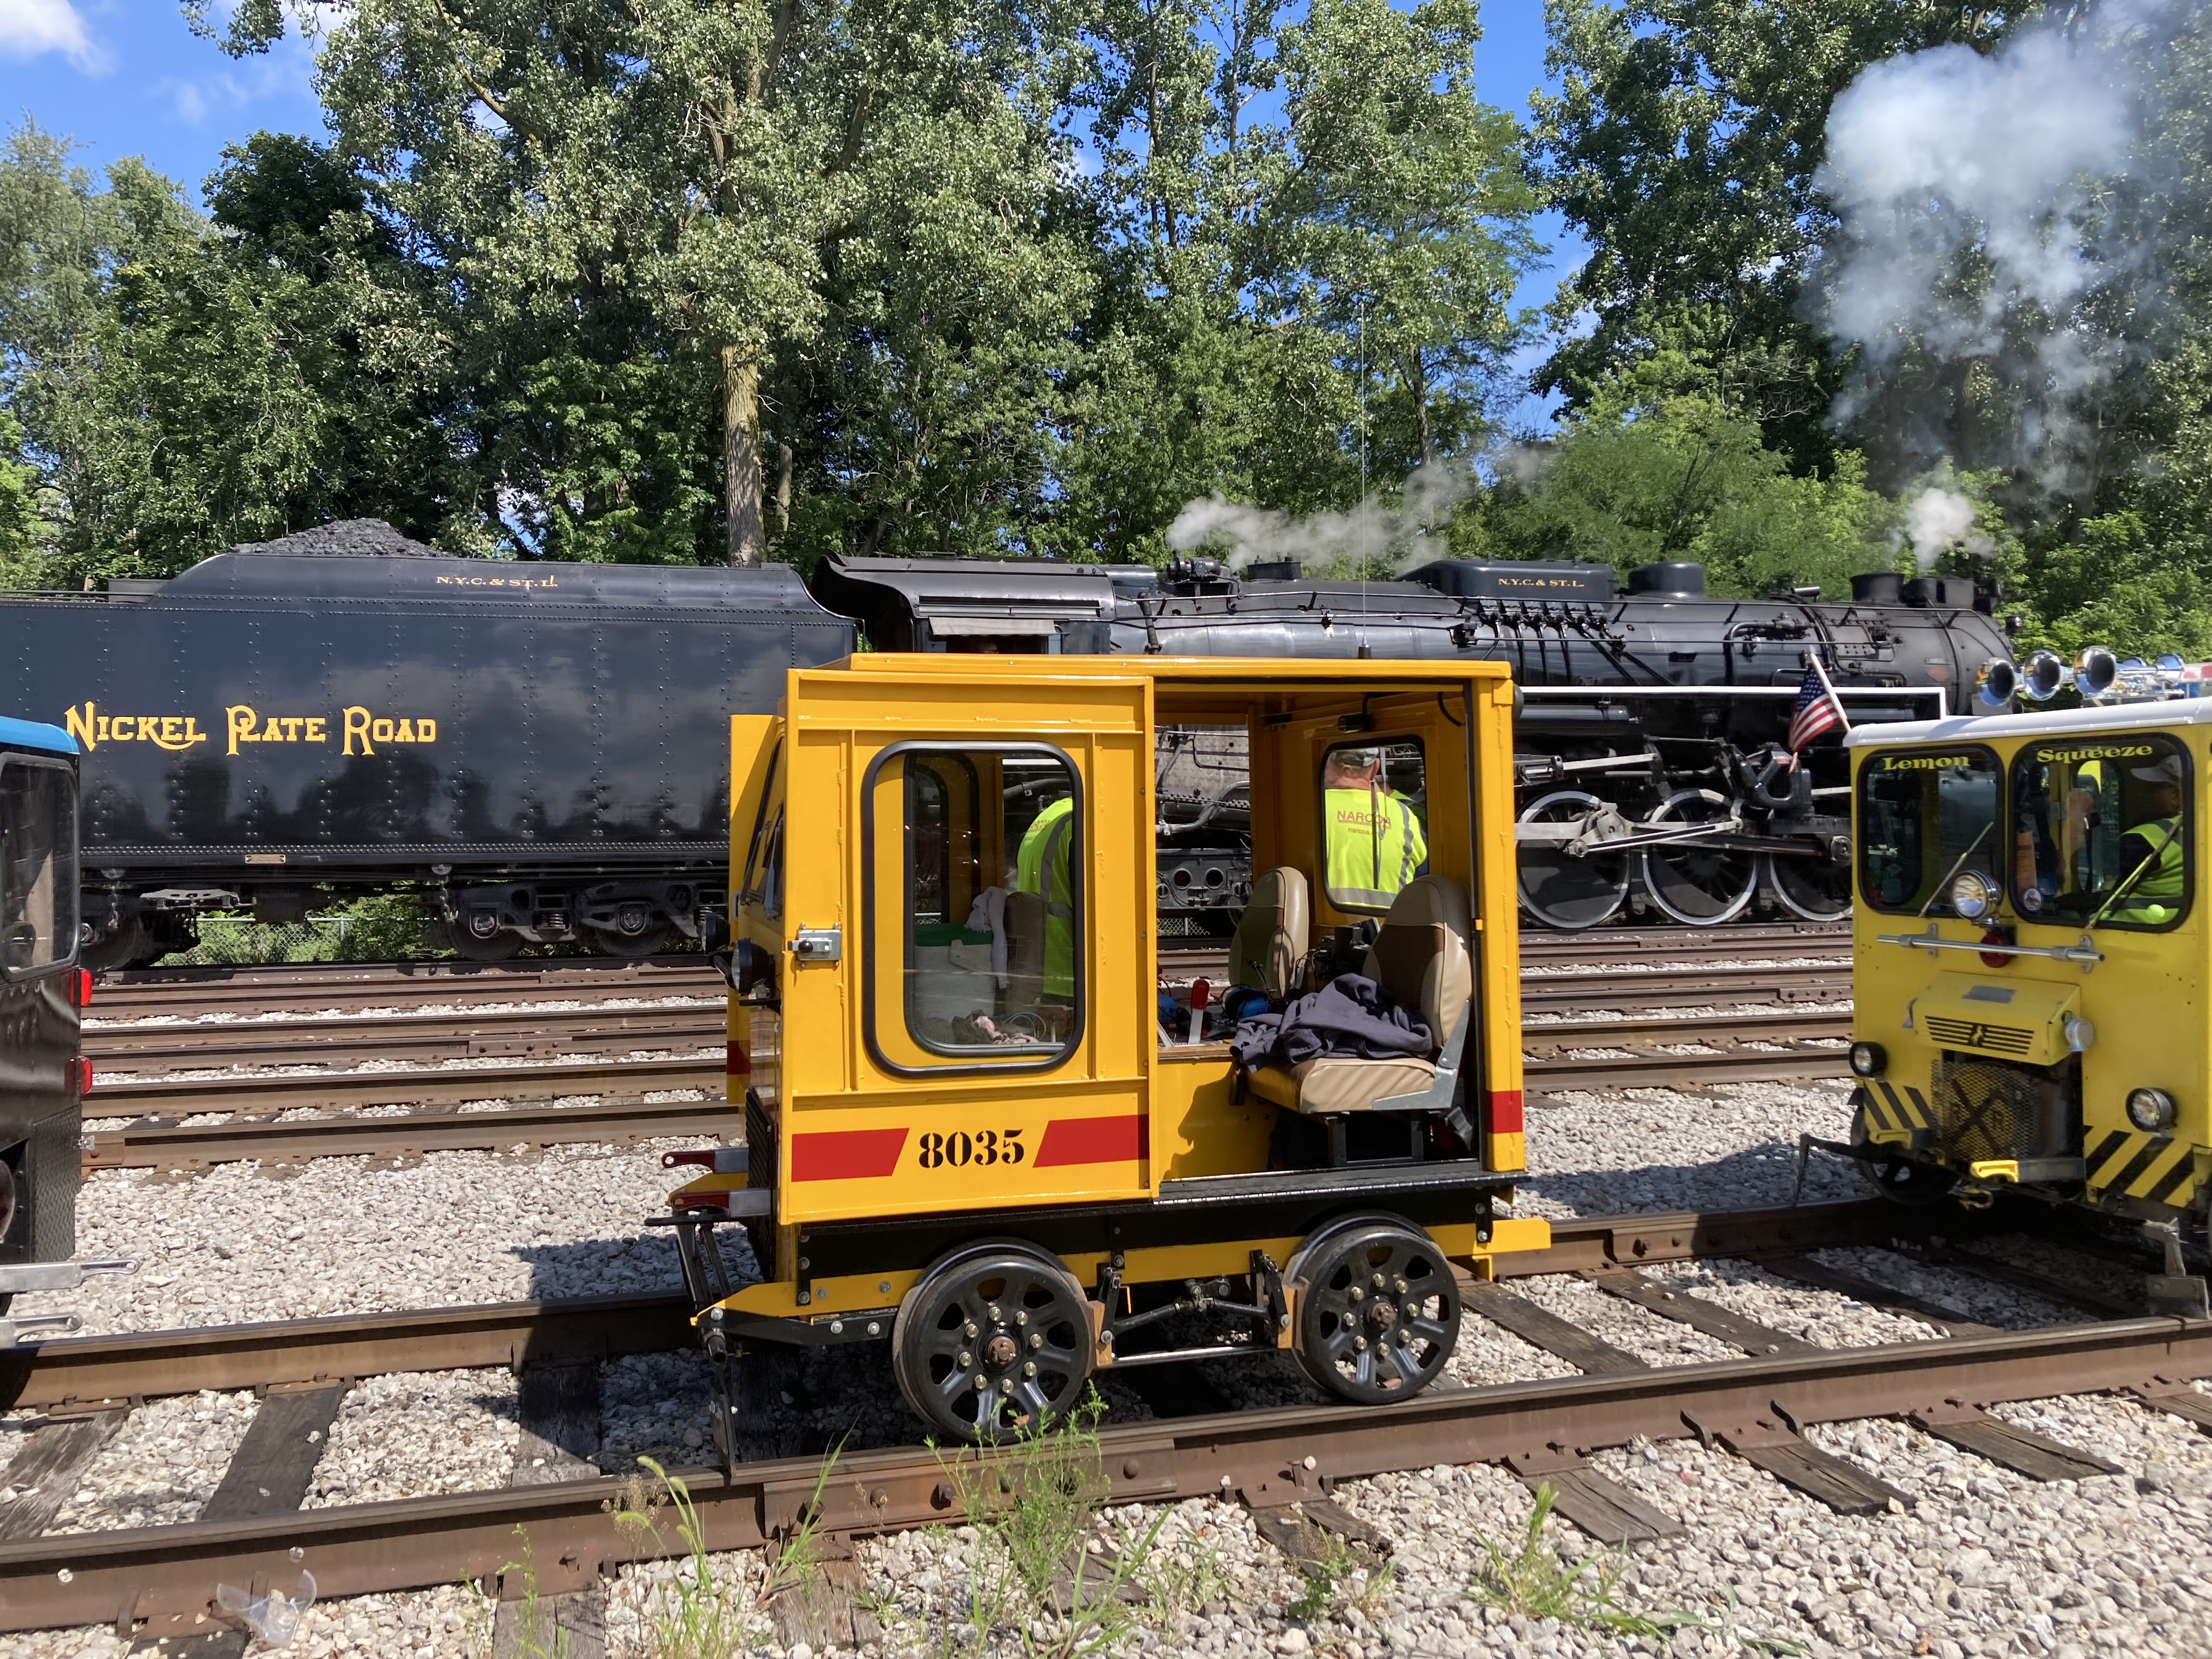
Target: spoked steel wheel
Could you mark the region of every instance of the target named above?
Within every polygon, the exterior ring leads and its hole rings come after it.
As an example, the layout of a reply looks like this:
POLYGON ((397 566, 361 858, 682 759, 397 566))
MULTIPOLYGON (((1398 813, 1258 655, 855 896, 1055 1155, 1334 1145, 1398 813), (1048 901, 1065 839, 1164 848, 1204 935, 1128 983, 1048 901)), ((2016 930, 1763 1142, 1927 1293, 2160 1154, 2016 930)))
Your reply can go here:
POLYGON ((1079 1284, 1056 1261, 1017 1241, 983 1241, 951 1250, 930 1267, 901 1304, 893 1328, 893 1368, 904 1398, 934 1432, 965 1440, 994 1440, 1036 1427, 1076 1404, 1092 1368, 1092 1336, 1087 1299, 1079 1284))
POLYGON ((1804 857, 1770 854, 1760 855, 1764 884, 1786 911, 1807 921, 1832 922, 1849 917, 1851 906, 1850 872, 1848 861, 1839 862, 1829 857, 1804 857))
MULTIPOLYGON (((1752 854, 1686 843, 1650 846, 1639 855, 1644 882, 1654 903, 1674 920, 1693 926, 1716 926, 1733 920, 1748 906, 1757 884, 1757 865, 1752 854)), ((1683 824, 1721 823, 1729 818, 1731 808, 1726 798, 1712 791, 1691 788, 1669 796, 1639 828, 1648 831, 1662 830, 1683 824)))
MULTIPOLYGON (((1591 853, 1574 857, 1564 846, 1528 842, 1516 848, 1517 884, 1521 903, 1533 919, 1549 927, 1570 931, 1584 929, 1603 922, 1619 912, 1630 890, 1628 855, 1591 853)), ((1532 804, 1520 814, 1520 823, 1569 826, 1578 825, 1588 815, 1607 805, 1586 791, 1567 790, 1547 794, 1532 804)))
POLYGON ((1915 1161, 1887 1148, 1875 1146, 1869 1139, 1864 1107, 1856 1109, 1851 1127, 1851 1143, 1862 1176, 1881 1195, 1905 1206, 1922 1207, 1936 1203, 1948 1195, 1957 1182, 1955 1176, 1940 1168, 1915 1161))
POLYGON ((1320 1387, 1355 1403, 1378 1404, 1412 1398, 1441 1374, 1455 1346, 1462 1315, 1461 1301, 1443 1253, 1420 1229, 1395 1217, 1355 1217, 1325 1228, 1302 1244, 1285 1275, 1298 1291, 1293 1352, 1301 1368, 1320 1387))

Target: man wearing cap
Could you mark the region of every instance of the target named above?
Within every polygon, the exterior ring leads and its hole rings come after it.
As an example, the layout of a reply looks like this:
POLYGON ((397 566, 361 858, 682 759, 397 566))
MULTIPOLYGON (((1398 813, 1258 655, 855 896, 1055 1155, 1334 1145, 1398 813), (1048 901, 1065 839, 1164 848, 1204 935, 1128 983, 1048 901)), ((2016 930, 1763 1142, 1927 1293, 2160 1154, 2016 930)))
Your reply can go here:
POLYGON ((1382 755, 1376 749, 1344 749, 1330 752, 1324 763, 1325 814, 1327 837, 1327 886, 1332 900, 1361 908, 1387 911, 1398 892, 1425 868, 1427 855, 1425 834, 1409 804, 1384 787, 1381 781, 1382 755))
POLYGON ((2149 816, 2127 830, 2122 838, 2122 865, 2125 890, 2107 919, 2156 927, 2175 920, 2185 892, 2185 848, 2182 837, 2183 763, 2179 755, 2169 755, 2153 763, 2130 768, 2129 776, 2140 786, 2135 795, 2149 816))

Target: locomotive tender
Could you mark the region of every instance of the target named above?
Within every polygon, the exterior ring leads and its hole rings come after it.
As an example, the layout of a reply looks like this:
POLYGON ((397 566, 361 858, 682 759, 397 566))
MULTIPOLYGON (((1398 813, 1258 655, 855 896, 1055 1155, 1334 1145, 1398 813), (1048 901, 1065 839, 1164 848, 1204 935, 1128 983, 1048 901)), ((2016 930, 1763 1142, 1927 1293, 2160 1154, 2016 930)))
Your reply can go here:
POLYGON ((739 570, 586 564, 527 565, 441 557, 386 532, 375 553, 293 552, 283 541, 215 556, 164 582, 112 581, 105 594, 0 594, 0 699, 63 725, 83 751, 86 961, 97 967, 149 959, 190 942, 185 917, 247 903, 263 921, 300 920, 316 887, 376 890, 404 882, 432 883, 454 945, 465 955, 495 960, 532 940, 586 938, 616 954, 644 955, 676 933, 696 934, 699 899, 720 887, 728 789, 720 762, 728 714, 772 709, 788 668, 837 659, 851 649, 851 626, 817 607, 788 568, 739 570))
MULTIPOLYGON (((1859 577, 1850 603, 1707 598, 1697 565, 1663 563, 1632 572, 1625 593, 1601 565, 1439 561, 1392 581, 1313 580, 1286 562, 1233 575, 1207 559, 1169 568, 946 560, 831 559, 806 591, 787 567, 745 570, 451 560, 378 526, 337 526, 213 557, 166 581, 112 581, 106 592, 0 594, 0 695, 70 731, 83 750, 87 963, 142 962, 188 944, 194 914, 249 904, 264 921, 297 920, 318 890, 369 891, 420 883, 463 954, 493 960, 534 941, 580 939, 629 956, 696 933, 698 905, 721 889, 724 718, 771 711, 786 670, 839 660, 857 641, 891 652, 1444 659, 1509 663, 1523 693, 1516 720, 1522 904, 1539 926, 1584 928, 1629 913, 1701 924, 1761 909, 1827 921, 1848 908, 1848 833, 1842 753, 1829 738, 1794 775, 1771 765, 1808 653, 1823 652, 1855 724, 1966 712, 1983 663, 2008 654, 1987 592, 1956 578, 1859 577)), ((1225 933, 1249 887, 1250 828, 1241 756, 1193 753, 1161 789, 1160 908, 1225 933)))

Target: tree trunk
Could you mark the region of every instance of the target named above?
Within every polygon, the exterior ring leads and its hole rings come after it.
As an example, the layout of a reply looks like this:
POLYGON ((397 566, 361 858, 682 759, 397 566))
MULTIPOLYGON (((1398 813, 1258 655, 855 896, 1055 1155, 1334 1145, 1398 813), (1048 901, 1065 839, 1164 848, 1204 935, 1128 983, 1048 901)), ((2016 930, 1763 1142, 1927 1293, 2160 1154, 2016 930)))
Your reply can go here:
POLYGON ((763 562, 766 550, 763 514, 757 363, 742 357, 735 347, 725 346, 721 352, 725 401, 723 440, 728 562, 733 567, 757 566, 763 562))

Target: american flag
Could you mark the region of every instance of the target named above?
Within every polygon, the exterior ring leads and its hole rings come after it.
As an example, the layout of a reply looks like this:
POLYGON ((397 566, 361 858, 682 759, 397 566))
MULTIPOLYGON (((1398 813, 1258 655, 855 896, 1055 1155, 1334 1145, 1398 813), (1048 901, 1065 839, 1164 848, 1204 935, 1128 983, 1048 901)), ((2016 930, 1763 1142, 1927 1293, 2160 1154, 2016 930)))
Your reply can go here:
POLYGON ((1802 751, 1822 733, 1845 723, 1835 699, 1815 667, 1808 667, 1801 684, 1785 741, 1792 753, 1802 751))

